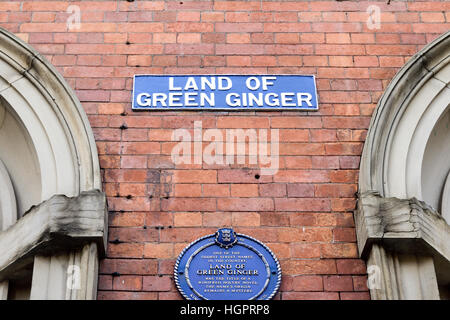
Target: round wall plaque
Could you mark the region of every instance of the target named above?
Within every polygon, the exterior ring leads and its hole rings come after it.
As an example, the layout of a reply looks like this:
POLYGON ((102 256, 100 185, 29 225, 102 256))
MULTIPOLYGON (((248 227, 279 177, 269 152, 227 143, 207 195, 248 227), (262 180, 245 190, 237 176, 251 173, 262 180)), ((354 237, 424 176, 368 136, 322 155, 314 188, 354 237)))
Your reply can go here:
POLYGON ((269 300, 276 294, 281 282, 281 270, 279 262, 271 250, 261 242, 249 236, 237 233, 231 228, 221 228, 216 233, 201 238, 193 242, 183 250, 176 261, 174 273, 176 285, 181 294, 188 300, 269 300))

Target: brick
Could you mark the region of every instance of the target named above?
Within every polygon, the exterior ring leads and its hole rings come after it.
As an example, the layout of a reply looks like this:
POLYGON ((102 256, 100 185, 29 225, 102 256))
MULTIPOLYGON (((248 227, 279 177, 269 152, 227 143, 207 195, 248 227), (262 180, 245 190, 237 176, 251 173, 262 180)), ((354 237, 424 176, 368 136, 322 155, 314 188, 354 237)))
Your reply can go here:
POLYGON ((219 22, 215 24, 215 32, 262 32, 263 30, 263 24, 261 23, 219 23, 219 22))
MULTIPOLYGON (((161 241, 174 243, 177 242, 191 242, 200 237, 210 234, 214 233, 218 229, 210 228, 190 228, 179 227, 173 228, 168 229, 168 228, 161 230, 160 239, 161 241)), ((170 270, 170 274, 174 270, 172 265, 172 270, 170 270)))
POLYGON ((335 156, 313 156, 312 159, 312 168, 317 169, 338 169, 339 167, 339 157, 335 156))
POLYGON ((130 55, 129 57, 128 55, 127 65, 132 66, 150 66, 152 61, 151 56, 143 55, 130 55))
POLYGON ((233 212, 232 215, 232 226, 238 226, 255 227, 259 227, 260 225, 260 216, 258 213, 254 212, 233 212))
POLYGON ((126 276, 122 276, 114 277, 113 280, 113 289, 115 290, 132 291, 140 291, 142 288, 142 277, 140 276, 135 276, 130 275, 126 276))
POLYGON ((161 199, 161 209, 164 211, 216 211, 216 203, 215 199, 205 198, 198 199, 196 198, 172 198, 168 199, 161 199))
POLYGON ((273 44, 275 45, 266 44, 265 46, 265 50, 267 54, 275 55, 277 54, 281 54, 286 55, 284 54, 296 55, 300 54, 304 55, 309 54, 313 54, 313 46, 308 44, 305 45, 301 44, 300 45, 296 44, 273 44))
POLYGON ((202 42, 205 43, 225 43, 225 34, 223 33, 203 33, 202 36, 202 42))
POLYGON ((97 66, 101 65, 101 56, 90 55, 86 55, 84 56, 78 56, 77 63, 77 65, 86 65, 97 66))
POLYGON ((350 43, 350 34, 348 33, 327 33, 326 36, 326 43, 333 43, 337 44, 350 43))
POLYGON ((205 212, 203 215, 203 226, 208 227, 222 227, 231 225, 231 213, 221 212, 205 212))
POLYGON ((158 235, 156 230, 151 229, 149 230, 141 228, 110 228, 109 233, 109 237, 110 241, 114 241, 118 239, 119 241, 126 242, 136 242, 157 241, 158 235))
POLYGON ((271 212, 260 212, 260 222, 261 226, 289 226, 290 224, 289 217, 289 213, 271 212))
POLYGON ((274 205, 272 199, 262 198, 218 198, 217 201, 217 206, 218 210, 229 211, 269 211, 274 209, 274 205))
POLYGON ((401 46, 395 45, 368 45, 366 46, 367 54, 372 55, 411 55, 415 53, 416 51, 416 47, 411 45, 405 45, 401 46))
POLYGON ((137 197, 132 199, 120 198, 114 198, 108 199, 110 206, 109 208, 114 211, 145 211, 150 209, 150 204, 149 200, 143 197, 137 197))
MULTIPOLYGON (((0 11, 19 11, 20 9, 21 3, 17 2, 18 3, 11 2, 7 2, 5 3, 0 3, 0 11)), ((25 9, 24 11, 26 11, 25 9)))
POLYGON ((305 2, 262 2, 262 10, 267 11, 307 11, 308 7, 307 3, 305 2))
POLYGON ((146 184, 140 183, 120 183, 119 188, 119 194, 122 196, 126 196, 130 195, 135 196, 145 196, 147 188, 146 184))
POLYGON ((318 128, 322 127, 322 122, 320 117, 271 117, 271 127, 274 128, 318 128))
POLYGON ((341 292, 340 295, 341 300, 370 300, 370 296, 368 292, 341 292))
POLYGON ((330 172, 330 179, 332 182, 349 183, 357 183, 357 176, 358 172, 354 170, 340 170, 338 171, 330 172))
POLYGON ((303 228, 299 229, 291 228, 280 228, 277 230, 278 238, 279 242, 301 242, 305 241, 310 242, 329 242, 332 238, 332 231, 328 228, 303 228))
POLYGON ((354 198, 349 198, 347 199, 332 199, 331 202, 331 207, 333 211, 350 211, 355 210, 356 206, 356 200, 352 199, 354 198))
POLYGON ((126 56, 118 55, 112 55, 108 56, 103 56, 103 62, 102 60, 104 66, 125 66, 126 64, 127 58, 126 56))
POLYGON ((171 277, 167 276, 144 276, 143 279, 143 290, 148 291, 169 291, 171 290, 173 286, 171 277))
POLYGON ((354 59, 354 63, 355 67, 375 67, 379 66, 379 64, 378 57, 370 56, 355 56, 354 59))
POLYGON ((337 270, 339 274, 366 274, 366 267, 364 261, 363 261, 359 259, 337 259, 336 262, 337 270))
POLYGON ((201 21, 208 22, 223 22, 224 20, 224 13, 222 12, 201 12, 201 21))
POLYGON ((307 275, 330 274, 336 274, 336 264, 335 260, 331 259, 322 259, 320 260, 289 260, 281 261, 281 267, 285 275, 307 275))
POLYGON ((294 278, 293 276, 293 281, 292 285, 293 291, 305 291, 309 292, 314 291, 323 291, 323 282, 322 277, 318 276, 295 276, 294 278))
POLYGON ((109 244, 108 247, 107 253, 108 257, 113 258, 142 258, 143 256, 143 244, 142 244, 120 243, 122 244, 109 244))
POLYGON ((153 59, 153 65, 158 66, 171 66, 176 65, 176 56, 155 56, 153 59))
POLYGON ((231 184, 231 196, 234 197, 257 197, 258 195, 258 185, 256 184, 231 184))
MULTIPOLYGON (((263 45, 257 44, 226 44, 228 45, 221 44, 217 44, 215 49, 215 53, 218 55, 237 55, 248 54, 250 55, 263 54, 265 53, 265 49, 263 45)), ((205 52, 209 55, 211 53, 205 52)))
POLYGON ((327 57, 315 56, 304 56, 303 58, 303 62, 305 66, 328 66, 328 61, 327 57))
POLYGON ((286 199, 280 198, 275 198, 275 210, 284 211, 298 211, 300 207, 304 211, 314 211, 312 212, 321 211, 330 211, 331 207, 330 205, 330 201, 326 199, 321 199, 299 198, 290 198, 286 199))
POLYGON ((408 10, 413 11, 446 11, 450 10, 450 4, 445 2, 434 2, 429 1, 425 2, 422 2, 408 3, 408 10))
POLYGON ((98 294, 98 300, 156 300, 158 296, 157 297, 157 293, 153 292, 131 292, 103 291, 99 291, 98 294))
POLYGON ((250 34, 244 33, 228 33, 226 37, 226 42, 229 43, 250 43, 250 34))
POLYGON ((333 237, 334 241, 339 242, 355 242, 356 240, 356 233, 354 228, 337 228, 333 230, 333 237))
POLYGON ((122 154, 159 154, 160 150, 160 146, 158 143, 152 142, 127 142, 122 144, 122 154))
POLYGON ((202 214, 197 212, 190 212, 182 213, 184 212, 179 212, 174 214, 174 226, 185 226, 183 227, 201 226, 202 224, 202 214))
POLYGON ((226 62, 225 57, 207 56, 205 56, 203 60, 203 64, 206 66, 225 66, 226 62))
POLYGON ((53 57, 52 62, 55 66, 66 66, 75 65, 76 63, 77 57, 74 55, 57 55, 53 57))
POLYGON ((368 291, 367 282, 367 276, 353 276, 353 287, 355 291, 368 291))
POLYGON ((179 56, 178 59, 178 66, 200 66, 202 62, 202 61, 201 57, 197 56, 179 56))
MULTIPOLYGON (((225 21, 227 22, 238 23, 250 22, 250 13, 246 12, 226 12, 224 16, 225 16, 225 21)), ((231 23, 229 24, 232 25, 231 23)))
POLYGON ((283 293, 282 298, 284 300, 339 300, 339 295, 338 293, 330 292, 285 292, 287 293, 283 293))
POLYGON ((272 178, 271 176, 265 176, 260 174, 259 170, 241 169, 233 169, 229 170, 218 170, 218 183, 256 183, 271 182, 272 178))
POLYGON ((313 197, 314 195, 314 186, 310 184, 288 184, 287 187, 288 197, 292 198, 293 197, 313 197))
POLYGON ((321 184, 315 186, 315 192, 314 192, 316 197, 322 197, 339 198, 352 197, 356 194, 357 189, 356 185, 338 184, 321 184))
POLYGON ((147 258, 167 259, 173 257, 173 244, 169 243, 146 243, 143 250, 144 257, 147 258))
POLYGON ((399 43, 399 35, 397 34, 377 34, 376 37, 376 42, 379 44, 386 44, 399 43))
POLYGON ((289 245, 285 244, 273 243, 267 243, 267 245, 274 253, 279 259, 283 259, 291 257, 290 256, 290 252, 289 245))
POLYGON ((112 276, 103 275, 99 275, 98 282, 98 290, 112 290, 112 276))
MULTIPOLYGON (((122 138, 123 140, 132 141, 146 141, 148 137, 148 130, 146 129, 127 129, 122 132, 122 138)), ((120 104, 122 107, 123 109, 123 106, 124 105, 120 104)))
POLYGON ((329 64, 330 66, 345 67, 353 66, 353 58, 350 56, 330 56, 329 59, 329 64))
MULTIPOLYGON (((301 243, 292 243, 291 246, 292 258, 299 258, 303 259, 320 258, 321 256, 320 244, 301 243)), ((301 291, 315 291, 310 288, 307 289, 309 290, 298 290, 301 291)), ((321 280, 320 283, 322 282, 321 280)))
POLYGON ((205 197, 226 197, 230 196, 230 186, 226 184, 204 184, 203 186, 202 195, 205 197))
POLYGON ((117 156, 109 156, 101 155, 99 156, 100 166, 103 168, 119 168, 120 164, 120 158, 117 156))
POLYGON ((158 300, 182 300, 184 299, 178 291, 174 292, 158 292, 158 300))
POLYGON ((251 57, 247 56, 227 56, 226 59, 226 64, 229 66, 247 66, 251 64, 251 57))
POLYGON ((274 37, 273 33, 252 33, 251 36, 251 42, 254 43, 273 43, 274 41, 274 37))
POLYGON ((300 56, 278 56, 278 65, 283 66, 301 66, 302 64, 302 57, 300 56))
POLYGON ((287 182, 296 183, 329 182, 329 173, 325 170, 280 170, 274 177, 274 182, 287 182))
POLYGON ((218 11, 253 11, 260 10, 260 3, 257 1, 231 1, 233 2, 225 1, 215 1, 214 4, 214 9, 218 11))
POLYGON ((284 184, 280 184, 276 183, 278 184, 260 184, 259 187, 259 195, 263 197, 282 197, 286 196, 286 185, 284 184))
POLYGON ((307 156, 285 156, 284 159, 285 163, 285 167, 288 169, 308 169, 312 168, 312 162, 311 157, 307 156))
POLYGON ((327 291, 352 291, 353 289, 353 284, 352 277, 350 276, 325 276, 324 279, 324 290, 327 291))
POLYGON ((175 196, 178 197, 200 197, 202 194, 202 189, 200 184, 179 184, 175 185, 175 196))
POLYGON ((427 42, 426 38, 424 34, 402 34, 401 33, 400 38, 401 43, 408 44, 426 44, 427 42))

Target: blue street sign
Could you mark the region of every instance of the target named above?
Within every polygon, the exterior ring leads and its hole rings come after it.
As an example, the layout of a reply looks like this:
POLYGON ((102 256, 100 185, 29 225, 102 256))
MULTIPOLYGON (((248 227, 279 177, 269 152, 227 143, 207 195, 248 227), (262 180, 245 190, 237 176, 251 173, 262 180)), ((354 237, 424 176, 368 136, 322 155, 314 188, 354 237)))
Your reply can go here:
POLYGON ((271 250, 261 242, 246 235, 235 233, 232 228, 221 228, 214 234, 203 237, 195 241, 185 248, 178 258, 175 265, 174 276, 177 288, 184 297, 189 300, 269 300, 276 294, 281 282, 281 270, 279 262, 271 250))
POLYGON ((318 103, 315 79, 313 75, 170 75, 134 75, 132 110, 224 110, 228 111, 237 110, 293 110, 314 111, 318 110, 318 103))

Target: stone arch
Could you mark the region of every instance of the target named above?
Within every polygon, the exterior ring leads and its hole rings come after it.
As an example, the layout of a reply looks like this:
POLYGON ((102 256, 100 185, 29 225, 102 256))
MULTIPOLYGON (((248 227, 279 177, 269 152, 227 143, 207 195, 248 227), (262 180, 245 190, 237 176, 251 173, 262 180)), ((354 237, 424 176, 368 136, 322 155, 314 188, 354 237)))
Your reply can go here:
POLYGON ((379 267, 383 280, 378 289, 371 289, 372 299, 435 299, 447 295, 448 287, 438 291, 438 285, 448 286, 450 282, 450 274, 439 271, 449 267, 450 251, 450 213, 448 209, 450 186, 447 182, 450 169, 448 158, 450 151, 450 70, 450 32, 447 32, 432 42, 411 58, 392 80, 380 100, 372 118, 364 148, 360 166, 358 207, 355 215, 360 253, 370 264, 379 267))
POLYGON ((80 103, 71 89, 53 66, 43 57, 33 49, 16 37, 4 29, 0 29, 0 90, 2 98, 12 107, 27 129, 37 150, 41 173, 47 176, 42 182, 43 187, 42 196, 45 198, 56 193, 63 193, 69 196, 88 190, 101 188, 100 172, 95 141, 86 115, 80 103))
MULTIPOLYGON (((101 191, 101 177, 95 140, 87 117, 78 99, 59 73, 46 59, 28 45, 6 30, 0 28, 0 163, 1 183, 9 177, 15 195, 18 221, 0 234, 0 242, 11 239, 11 234, 29 229, 38 229, 40 233, 30 234, 29 243, 18 243, 15 254, 0 252, 0 280, 8 280, 26 262, 33 261, 33 275, 31 291, 31 298, 42 299, 76 299, 95 298, 98 257, 97 252, 103 253, 105 246, 106 199, 101 191), (85 274, 81 288, 68 288, 66 282, 68 265, 79 265, 85 274), (31 225, 39 221, 38 217, 48 217, 47 225, 31 225), (56 240, 58 234, 67 236, 66 243, 56 240), (70 228, 63 226, 63 219, 72 224, 70 228), (94 217, 86 217, 88 211, 93 211, 94 217), (93 221, 95 225, 89 225, 86 221, 93 221)), ((6 281, 3 285, 3 298, 7 289, 6 281)), ((4 216, 8 213, 0 211, 4 216)))
POLYGON ((421 168, 426 144, 437 121, 448 110, 450 89, 448 86, 450 79, 450 32, 443 35, 427 46, 409 60, 407 64, 399 71, 386 90, 379 103, 373 115, 363 152, 360 174, 359 188, 361 192, 372 190, 378 191, 382 196, 411 197, 423 198, 420 184, 421 168))

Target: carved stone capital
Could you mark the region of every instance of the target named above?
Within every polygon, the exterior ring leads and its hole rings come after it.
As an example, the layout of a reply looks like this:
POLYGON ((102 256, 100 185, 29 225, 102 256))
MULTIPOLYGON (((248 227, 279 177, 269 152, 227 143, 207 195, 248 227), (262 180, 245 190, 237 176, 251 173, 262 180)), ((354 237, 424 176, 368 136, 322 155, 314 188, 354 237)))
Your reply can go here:
POLYGON ((439 213, 425 203, 414 198, 410 199, 386 198, 381 197, 377 192, 370 191, 359 194, 357 209, 355 213, 355 220, 360 256, 366 258, 369 253, 373 243, 379 243, 385 248, 398 253, 405 253, 422 254, 436 256, 450 262, 450 227, 439 213))
POLYGON ((98 190, 84 191, 79 196, 70 198, 63 195, 56 195, 37 206, 32 207, 26 214, 13 225, 4 231, 0 232, 0 281, 14 277, 14 272, 30 262, 36 254, 43 255, 52 254, 73 248, 80 248, 92 242, 96 243, 100 255, 104 255, 107 241, 107 207, 105 194, 98 190))

